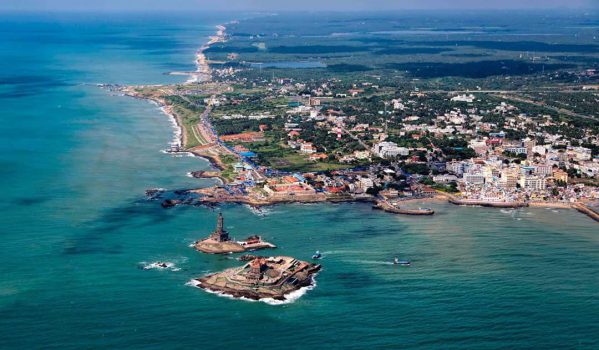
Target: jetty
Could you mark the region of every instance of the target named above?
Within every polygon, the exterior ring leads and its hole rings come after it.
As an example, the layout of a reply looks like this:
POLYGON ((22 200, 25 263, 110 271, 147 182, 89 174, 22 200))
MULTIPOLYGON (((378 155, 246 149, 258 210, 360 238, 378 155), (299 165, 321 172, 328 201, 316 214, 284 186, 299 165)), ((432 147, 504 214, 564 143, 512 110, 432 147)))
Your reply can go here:
POLYGON ((236 241, 231 239, 228 232, 224 228, 224 218, 220 212, 217 219, 217 225, 215 230, 211 233, 209 237, 194 243, 192 247, 201 252, 211 254, 216 254, 237 253, 262 249, 273 248, 277 247, 273 244, 262 240, 261 236, 255 235, 251 236, 242 241, 236 241))
POLYGON ((384 199, 378 199, 372 209, 384 210, 383 211, 396 214, 413 215, 434 215, 434 210, 427 208, 420 208, 416 209, 402 208, 398 206, 394 205, 388 201, 384 199))
POLYGON ((599 212, 598 212, 591 207, 588 206, 583 203, 576 203, 572 205, 573 208, 582 213, 588 216, 594 220, 599 222, 599 212))

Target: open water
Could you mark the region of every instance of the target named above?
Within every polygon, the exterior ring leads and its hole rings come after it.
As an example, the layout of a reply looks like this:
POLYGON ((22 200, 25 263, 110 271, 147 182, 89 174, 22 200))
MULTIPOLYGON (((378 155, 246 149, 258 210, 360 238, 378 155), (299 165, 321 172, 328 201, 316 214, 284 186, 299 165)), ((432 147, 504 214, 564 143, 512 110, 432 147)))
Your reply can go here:
POLYGON ((308 259, 318 249, 324 256, 316 288, 289 304, 277 305, 228 299, 185 285, 191 278, 240 264, 228 256, 204 256, 187 245, 212 231, 217 213, 207 208, 178 207, 166 210, 143 197, 147 188, 185 188, 210 184, 187 177, 186 172, 209 168, 203 159, 162 154, 174 135, 169 121, 156 107, 146 102, 113 95, 94 83, 168 83, 185 79, 163 75, 168 71, 193 69, 194 52, 225 18, 190 15, 3 15, 0 21, 0 194, 0 349, 172 349, 176 348, 261 349, 299 348, 360 349, 599 349, 599 233, 595 222, 572 210, 524 209, 515 212, 432 204, 437 214, 428 218, 397 216, 372 210, 365 204, 315 205, 289 205, 267 208, 260 216, 243 206, 223 205, 226 227, 238 239, 257 232, 278 245, 277 253, 308 259), (173 261, 177 269, 145 270, 139 267, 155 261, 173 261), (395 256, 413 261, 409 268, 389 264, 395 256))

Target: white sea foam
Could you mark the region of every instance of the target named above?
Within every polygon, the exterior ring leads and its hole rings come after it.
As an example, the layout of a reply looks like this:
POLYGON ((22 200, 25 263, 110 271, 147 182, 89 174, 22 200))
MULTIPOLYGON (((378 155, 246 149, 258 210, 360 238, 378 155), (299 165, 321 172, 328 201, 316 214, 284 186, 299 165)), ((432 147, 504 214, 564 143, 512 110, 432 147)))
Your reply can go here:
POLYGON ((169 262, 161 262, 157 261, 159 262, 146 263, 148 262, 140 262, 140 264, 144 270, 150 270, 154 269, 163 270, 180 271, 181 269, 177 267, 176 267, 175 263, 169 262))
POLYGON ((282 305, 294 303, 296 301, 309 291, 316 287, 316 283, 314 279, 312 279, 312 284, 309 286, 303 287, 297 290, 292 292, 285 295, 285 300, 279 300, 268 298, 260 299, 259 301, 263 302, 269 305, 282 305))
POLYGON ((272 214, 273 210, 269 208, 261 207, 257 207, 249 205, 245 204, 247 205, 243 205, 247 208, 254 214, 262 217, 272 214))
POLYGON ((173 114, 168 112, 166 108, 163 106, 159 108, 169 119, 174 130, 174 135, 173 139, 169 144, 174 147, 181 147, 181 142, 182 130, 173 114))
POLYGON ((199 289, 200 282, 195 279, 193 279, 184 284, 187 286, 198 287, 199 289))

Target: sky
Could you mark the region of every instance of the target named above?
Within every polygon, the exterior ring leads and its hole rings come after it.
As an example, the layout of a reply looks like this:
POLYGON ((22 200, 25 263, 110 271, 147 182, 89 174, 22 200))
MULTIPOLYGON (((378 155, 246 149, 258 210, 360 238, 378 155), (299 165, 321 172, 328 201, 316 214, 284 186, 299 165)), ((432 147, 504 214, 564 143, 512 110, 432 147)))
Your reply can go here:
POLYGON ((46 0, 45 0, 0 0, 0 10, 35 11, 134 11, 138 10, 145 11, 170 10, 189 11, 299 11, 345 11, 421 9, 524 9, 573 8, 599 8, 599 0, 434 0, 46 0))

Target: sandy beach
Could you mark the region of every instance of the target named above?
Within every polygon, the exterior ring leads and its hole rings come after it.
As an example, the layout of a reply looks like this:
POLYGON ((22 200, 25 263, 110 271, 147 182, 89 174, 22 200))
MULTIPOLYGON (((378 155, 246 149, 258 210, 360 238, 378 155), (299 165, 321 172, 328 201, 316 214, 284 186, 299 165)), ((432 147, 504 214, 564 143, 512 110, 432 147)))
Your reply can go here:
POLYGON ((209 81, 211 78, 211 74, 209 64, 204 51, 208 49, 212 45, 216 43, 225 41, 225 33, 226 27, 223 25, 217 25, 217 30, 216 34, 210 37, 208 42, 201 46, 196 53, 196 57, 195 62, 197 67, 196 71, 190 74, 190 77, 187 82, 188 84, 195 83, 205 81, 209 81))

